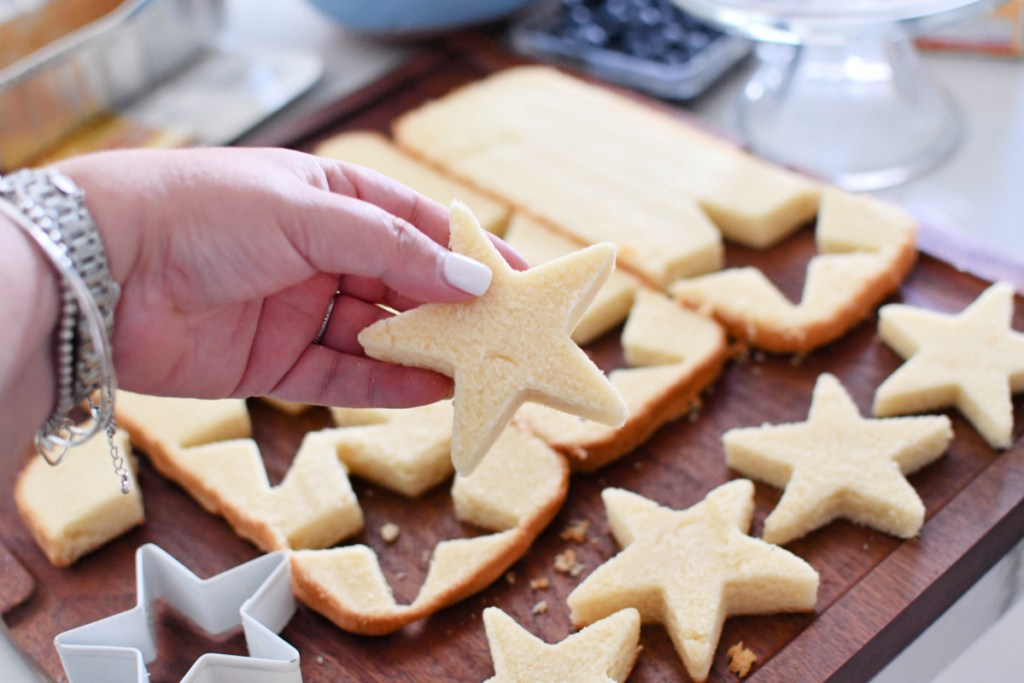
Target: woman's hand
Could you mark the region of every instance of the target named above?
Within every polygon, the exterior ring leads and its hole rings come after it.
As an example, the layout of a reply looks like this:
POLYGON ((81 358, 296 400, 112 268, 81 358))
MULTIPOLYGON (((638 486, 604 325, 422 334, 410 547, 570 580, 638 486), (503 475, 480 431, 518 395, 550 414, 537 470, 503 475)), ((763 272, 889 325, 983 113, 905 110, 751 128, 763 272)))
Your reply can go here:
MULTIPOLYGON (((365 357, 355 337, 362 328, 387 314, 376 303, 402 310, 423 302, 465 302, 488 288, 490 270, 448 250, 448 210, 389 179, 359 167, 284 150, 208 149, 204 150, 115 152, 79 157, 57 165, 86 191, 86 201, 104 237, 113 278, 121 284, 123 294, 117 309, 114 349, 119 382, 126 389, 155 394, 207 397, 270 395, 289 400, 328 405, 403 407, 431 402, 450 394, 450 380, 432 372, 388 364, 365 357), (340 292, 320 344, 313 344, 335 292, 340 292)), ((515 268, 525 263, 497 239, 496 243, 515 268)))

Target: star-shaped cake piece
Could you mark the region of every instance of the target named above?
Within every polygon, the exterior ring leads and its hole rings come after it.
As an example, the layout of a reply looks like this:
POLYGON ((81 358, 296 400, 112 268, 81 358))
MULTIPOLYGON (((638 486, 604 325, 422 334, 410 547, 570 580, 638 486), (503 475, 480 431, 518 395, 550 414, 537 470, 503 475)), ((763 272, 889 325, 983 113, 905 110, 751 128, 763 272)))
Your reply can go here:
POLYGON ((728 466, 742 473, 786 489, 778 505, 764 522, 764 540, 781 545, 802 536, 840 517, 907 539, 916 535, 924 522, 925 507, 905 476, 934 461, 945 452, 953 435, 949 419, 945 415, 866 420, 836 377, 823 373, 817 381, 807 422, 734 429, 723 436, 728 466))
MULTIPOLYGON (((622 323, 628 315, 636 294, 641 289, 646 289, 636 277, 617 268, 609 277, 573 331, 572 338, 579 345, 586 345, 622 323)), ((537 221, 521 214, 515 214, 510 221, 503 239, 527 259, 531 265, 538 265, 573 252, 580 248, 580 244, 558 233, 537 221)))
POLYGON ((690 677, 698 682, 707 679, 725 618, 732 615, 814 610, 819 580, 817 572, 802 559, 784 549, 747 535, 753 512, 753 484, 748 480, 736 480, 715 488, 701 502, 685 510, 672 510, 630 491, 612 488, 602 492, 612 534, 624 549, 593 572, 567 598, 574 624, 587 625, 627 607, 637 608, 644 622, 661 622, 665 626, 690 677))
POLYGON ((698 403, 701 392, 718 377, 729 355, 728 341, 723 328, 711 319, 689 310, 659 293, 643 289, 636 293, 635 301, 621 336, 623 354, 628 366, 610 371, 609 379, 624 398, 629 408, 629 417, 621 427, 613 428, 534 404, 525 404, 517 413, 515 418, 566 456, 575 469, 592 471, 636 449, 665 424, 691 412, 698 403))
POLYGON ((368 355, 382 360, 431 369, 452 377, 455 383, 452 453, 453 464, 460 474, 471 473, 523 401, 533 401, 617 427, 624 422, 627 410, 623 399, 599 369, 571 339, 573 328, 614 268, 615 248, 609 244, 598 244, 523 272, 514 271, 502 258, 465 204, 452 202, 450 249, 487 265, 494 275, 487 293, 467 303, 429 303, 369 326, 360 333, 359 340, 368 355))
POLYGON ((557 681, 561 683, 622 683, 628 678, 637 657, 640 631, 640 615, 635 609, 627 608, 599 621, 555 644, 549 644, 530 634, 499 608, 489 606, 482 614, 496 674, 484 683, 518 683, 522 681, 557 681))
POLYGON ((907 361, 878 388, 872 409, 876 417, 924 412, 954 406, 959 410, 993 448, 1007 449, 1012 443, 1013 417, 1012 394, 1024 392, 1024 335, 1011 328, 1014 306, 1014 290, 1008 283, 998 283, 991 286, 960 314, 950 315, 905 305, 890 304, 879 311, 879 337, 907 361))

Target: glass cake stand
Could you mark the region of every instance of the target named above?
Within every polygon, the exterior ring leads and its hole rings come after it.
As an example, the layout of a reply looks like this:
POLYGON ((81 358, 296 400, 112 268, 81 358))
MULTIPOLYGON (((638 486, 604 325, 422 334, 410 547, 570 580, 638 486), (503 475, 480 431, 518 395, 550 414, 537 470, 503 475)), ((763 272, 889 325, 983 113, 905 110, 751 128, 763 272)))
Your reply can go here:
POLYGON ((997 0, 672 0, 685 10, 733 32, 758 40, 759 65, 743 89, 737 109, 738 131, 753 153, 852 190, 874 190, 904 182, 936 165, 956 147, 962 129, 959 109, 950 97, 928 79, 919 66, 913 40, 915 34, 971 17, 1002 3, 997 0))

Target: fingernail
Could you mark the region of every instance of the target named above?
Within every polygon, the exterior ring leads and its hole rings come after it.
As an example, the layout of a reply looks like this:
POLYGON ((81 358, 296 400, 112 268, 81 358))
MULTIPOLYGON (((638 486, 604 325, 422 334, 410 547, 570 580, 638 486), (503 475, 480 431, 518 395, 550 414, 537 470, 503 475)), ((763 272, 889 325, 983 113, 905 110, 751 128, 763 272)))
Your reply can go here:
POLYGON ((457 253, 449 252, 446 257, 443 269, 444 279, 452 286, 464 292, 477 296, 484 294, 489 288, 492 278, 492 271, 484 264, 457 253))

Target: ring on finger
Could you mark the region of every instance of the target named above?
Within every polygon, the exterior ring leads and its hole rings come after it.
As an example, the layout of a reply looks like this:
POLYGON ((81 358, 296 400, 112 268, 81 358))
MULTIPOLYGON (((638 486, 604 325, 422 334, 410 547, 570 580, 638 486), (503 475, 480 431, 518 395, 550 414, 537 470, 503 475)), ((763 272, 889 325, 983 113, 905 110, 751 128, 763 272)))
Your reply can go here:
POLYGON ((337 298, 341 292, 335 292, 329 302, 318 331, 312 342, 313 345, 321 345, 322 341, 327 329, 329 321, 334 309, 337 298))

